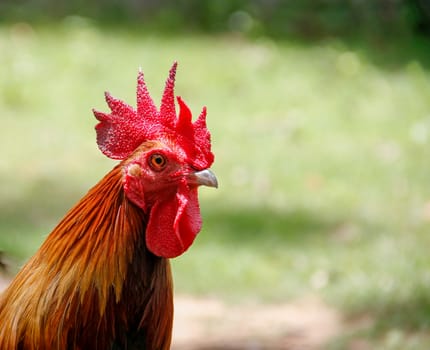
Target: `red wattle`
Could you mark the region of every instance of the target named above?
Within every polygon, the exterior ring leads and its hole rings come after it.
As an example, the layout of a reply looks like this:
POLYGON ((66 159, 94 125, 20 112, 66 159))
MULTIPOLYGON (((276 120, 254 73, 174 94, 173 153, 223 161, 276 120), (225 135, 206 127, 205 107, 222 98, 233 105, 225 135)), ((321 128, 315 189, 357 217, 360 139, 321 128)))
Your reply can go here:
POLYGON ((185 181, 179 184, 177 192, 171 196, 158 201, 152 206, 146 231, 146 243, 149 250, 155 255, 166 258, 173 258, 182 254, 190 247, 201 228, 202 223, 197 193, 197 188, 189 188, 185 181))

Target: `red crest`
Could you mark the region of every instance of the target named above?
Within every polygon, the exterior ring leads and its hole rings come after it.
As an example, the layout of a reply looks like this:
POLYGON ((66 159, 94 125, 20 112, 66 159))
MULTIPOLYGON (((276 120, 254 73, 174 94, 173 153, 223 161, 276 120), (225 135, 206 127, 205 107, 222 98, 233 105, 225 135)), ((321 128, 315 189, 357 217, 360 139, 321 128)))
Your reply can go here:
POLYGON ((109 114, 93 110, 94 115, 101 122, 96 125, 97 143, 101 151, 107 156, 114 159, 125 159, 143 142, 151 140, 173 140, 181 149, 187 159, 196 170, 207 169, 213 162, 214 156, 211 151, 210 134, 206 125, 206 110, 205 106, 196 121, 192 123, 192 113, 181 97, 176 97, 179 105, 179 115, 176 114, 174 91, 174 86, 177 65, 176 61, 170 70, 166 83, 159 111, 155 105, 147 89, 142 71, 138 72, 137 87, 137 109, 116 98, 112 97, 109 93, 105 92, 106 102, 111 110, 109 114))

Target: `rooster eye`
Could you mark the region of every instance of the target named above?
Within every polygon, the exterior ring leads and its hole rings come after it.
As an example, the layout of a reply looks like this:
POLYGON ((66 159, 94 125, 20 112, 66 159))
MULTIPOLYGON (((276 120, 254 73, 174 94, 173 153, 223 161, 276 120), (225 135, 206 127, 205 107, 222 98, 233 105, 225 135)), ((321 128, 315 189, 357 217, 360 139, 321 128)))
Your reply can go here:
POLYGON ((164 169, 167 163, 166 159, 163 155, 159 154, 155 154, 151 155, 149 160, 149 164, 153 170, 158 171, 160 171, 164 169))

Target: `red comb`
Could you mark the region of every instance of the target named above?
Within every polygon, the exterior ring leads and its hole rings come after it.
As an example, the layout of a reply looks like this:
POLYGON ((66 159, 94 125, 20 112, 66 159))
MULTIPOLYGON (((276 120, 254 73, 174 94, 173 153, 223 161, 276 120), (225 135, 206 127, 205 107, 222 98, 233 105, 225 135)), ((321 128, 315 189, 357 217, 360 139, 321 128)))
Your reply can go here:
POLYGON ((114 159, 125 159, 143 142, 151 140, 165 140, 174 141, 182 150, 187 158, 196 169, 206 169, 213 163, 214 157, 211 151, 210 134, 206 126, 206 108, 204 107, 197 120, 193 123, 191 112, 188 107, 181 98, 177 97, 179 108, 179 116, 176 115, 174 92, 174 86, 177 65, 176 61, 170 70, 163 94, 159 112, 150 96, 144 80, 143 72, 139 70, 137 82, 137 110, 122 101, 112 97, 109 93, 105 93, 106 101, 111 110, 110 114, 93 110, 94 115, 101 122, 96 125, 97 141, 100 150, 107 156, 114 159))

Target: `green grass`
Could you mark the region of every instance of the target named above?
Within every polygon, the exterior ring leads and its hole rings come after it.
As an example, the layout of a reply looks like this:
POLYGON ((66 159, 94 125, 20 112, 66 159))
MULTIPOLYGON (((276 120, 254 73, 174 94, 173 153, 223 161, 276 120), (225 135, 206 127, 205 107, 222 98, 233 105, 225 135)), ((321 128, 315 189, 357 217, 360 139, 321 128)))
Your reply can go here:
POLYGON ((378 60, 366 49, 336 41, 312 45, 263 39, 250 42, 236 37, 162 37, 147 33, 103 31, 84 22, 70 19, 59 25, 33 28, 22 24, 0 27, 0 150, 0 248, 21 261, 30 256, 66 211, 116 163, 101 155, 95 144, 94 121, 90 108, 106 110, 102 92, 106 90, 134 105, 137 68, 142 66, 152 95, 158 100, 172 60, 179 60, 176 92, 187 101, 195 114, 206 104, 216 160, 213 167, 221 185, 217 191, 202 188, 200 192, 204 227, 190 251, 172 262, 178 292, 215 295, 234 302, 251 299, 263 302, 291 300, 307 294, 316 294, 338 309, 347 321, 366 316, 374 321, 363 329, 354 329, 329 345, 334 349, 344 349, 355 339, 365 339, 377 349, 421 349, 430 347, 430 274, 429 270, 430 224, 430 73, 417 56, 407 57, 400 46, 402 62, 387 66, 379 64, 385 52, 378 52, 378 60))

